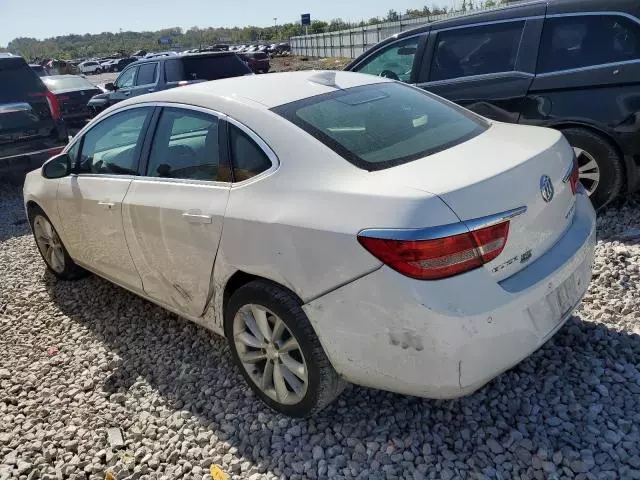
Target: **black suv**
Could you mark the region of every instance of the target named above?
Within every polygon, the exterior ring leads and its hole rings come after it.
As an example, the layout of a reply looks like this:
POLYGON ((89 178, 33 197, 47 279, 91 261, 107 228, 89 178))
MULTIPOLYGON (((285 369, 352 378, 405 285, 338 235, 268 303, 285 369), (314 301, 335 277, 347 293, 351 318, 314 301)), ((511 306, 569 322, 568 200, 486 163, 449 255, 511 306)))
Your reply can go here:
POLYGON ((199 82, 252 74, 251 69, 234 52, 213 52, 202 54, 176 55, 151 58, 138 61, 127 66, 118 77, 114 83, 108 83, 104 86, 109 92, 94 96, 88 103, 89 108, 96 114, 108 107, 122 100, 143 94, 167 89, 199 82))
POLYGON ((601 207, 621 192, 636 190, 640 185, 640 5, 637 0, 550 0, 519 3, 507 7, 440 21, 391 37, 366 52, 346 67, 347 70, 383 76, 411 83, 458 103, 486 117, 499 121, 551 127, 561 130, 575 150, 580 168, 580 178, 596 207, 601 207))
POLYGON ((25 173, 41 166, 43 162, 63 149, 68 140, 67 131, 61 117, 60 107, 56 96, 48 90, 38 76, 21 57, 5 53, 0 53, 0 181, 24 178, 25 173))

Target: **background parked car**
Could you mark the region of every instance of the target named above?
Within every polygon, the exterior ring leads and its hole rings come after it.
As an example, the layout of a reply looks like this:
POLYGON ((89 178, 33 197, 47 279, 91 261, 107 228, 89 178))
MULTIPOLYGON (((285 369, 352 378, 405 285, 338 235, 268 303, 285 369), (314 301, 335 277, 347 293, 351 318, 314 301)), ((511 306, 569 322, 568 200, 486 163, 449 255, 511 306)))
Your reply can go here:
POLYGON ((69 125, 82 125, 92 115, 87 105, 88 102, 94 95, 102 93, 100 89, 82 77, 73 75, 59 75, 57 76, 49 76, 42 79, 49 90, 55 94, 59 102, 61 114, 64 121, 69 125))
POLYGON ((47 89, 39 77, 28 65, 22 57, 0 52, 0 178, 5 179, 12 175, 19 179, 26 172, 40 166, 44 161, 62 150, 68 139, 67 130, 62 120, 59 103, 55 95, 47 89))
POLYGON ((96 61, 84 61, 78 65, 79 71, 84 74, 97 74, 102 72, 102 69, 100 63, 96 61))
POLYGON ((39 77, 43 77, 49 75, 49 73, 46 69, 46 68, 41 65, 37 64, 29 64, 29 66, 39 77))
POLYGON ((515 4, 506 8, 444 20, 394 36, 371 49, 347 66, 348 70, 384 76, 412 83, 495 120, 551 127, 561 130, 574 148, 580 167, 580 178, 596 207, 601 207, 623 191, 640 187, 640 123, 636 121, 640 107, 636 101, 640 81, 640 4, 627 0, 567 0, 560 2, 546 2, 515 4))
POLYGON ((251 69, 255 73, 268 73, 270 69, 270 63, 269 56, 264 52, 251 52, 239 54, 245 60, 251 69))
POLYGON ((137 58, 131 57, 126 57, 128 58, 123 58, 114 60, 112 64, 111 63, 110 71, 114 72, 118 72, 122 71, 125 67, 134 62, 137 61, 137 58))
POLYGON ((249 67, 234 52, 213 52, 201 54, 174 55, 144 59, 131 64, 119 75, 115 82, 106 84, 105 88, 110 92, 94 96, 88 103, 89 109, 95 114, 120 101, 135 96, 199 82, 246 75, 252 73, 249 67))

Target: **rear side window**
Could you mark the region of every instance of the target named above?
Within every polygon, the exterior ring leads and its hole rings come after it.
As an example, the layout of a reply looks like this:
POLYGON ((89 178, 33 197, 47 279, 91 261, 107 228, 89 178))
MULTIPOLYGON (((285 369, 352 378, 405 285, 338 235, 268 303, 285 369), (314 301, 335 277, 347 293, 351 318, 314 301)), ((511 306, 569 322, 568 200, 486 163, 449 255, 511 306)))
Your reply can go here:
POLYGON ((615 15, 587 15, 564 17, 550 18, 545 21, 538 63, 538 73, 544 73, 624 61, 633 60, 640 58, 640 25, 628 18, 615 15))
POLYGON ((179 59, 165 61, 165 73, 167 82, 189 81, 196 80, 213 80, 244 75, 251 72, 247 65, 235 55, 219 55, 221 56, 187 57, 179 59))
POLYGON ((440 32, 437 37, 431 68, 431 81, 436 81, 469 76, 514 71, 518 51, 524 27, 524 21, 520 21, 463 28, 440 32))
POLYGON ((391 82, 340 90, 284 105, 273 110, 312 135, 353 164, 367 170, 377 170, 408 162, 449 148, 476 136, 488 127, 480 118, 453 105, 445 103, 425 92, 399 83, 391 82))
POLYGON ((157 63, 142 64, 138 69, 138 75, 136 81, 136 85, 146 85, 155 83, 156 79, 156 75, 157 63))
POLYGON ((46 88, 38 76, 26 63, 22 58, 11 58, 0 60, 0 102, 6 102, 18 100, 24 101, 29 99, 29 94, 46 91, 46 88))
POLYGON ((234 181, 239 182, 251 178, 267 170, 272 166, 271 162, 263 150, 243 131, 234 125, 229 124, 229 133, 230 149, 234 174, 234 181))
POLYGON ((147 176, 156 177, 213 181, 218 178, 219 162, 218 131, 218 120, 215 116, 199 112, 176 108, 165 108, 158 123, 152 144, 147 171, 147 176))

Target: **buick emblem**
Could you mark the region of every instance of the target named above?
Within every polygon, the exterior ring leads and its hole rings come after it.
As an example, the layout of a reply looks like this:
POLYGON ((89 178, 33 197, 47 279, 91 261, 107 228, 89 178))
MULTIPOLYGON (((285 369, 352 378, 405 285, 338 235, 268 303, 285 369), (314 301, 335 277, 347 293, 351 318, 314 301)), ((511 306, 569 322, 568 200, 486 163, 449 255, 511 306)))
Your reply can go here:
POLYGON ((545 202, 549 203, 553 199, 554 193, 554 188, 551 180, 548 175, 543 175, 540 180, 540 189, 542 197, 545 202))

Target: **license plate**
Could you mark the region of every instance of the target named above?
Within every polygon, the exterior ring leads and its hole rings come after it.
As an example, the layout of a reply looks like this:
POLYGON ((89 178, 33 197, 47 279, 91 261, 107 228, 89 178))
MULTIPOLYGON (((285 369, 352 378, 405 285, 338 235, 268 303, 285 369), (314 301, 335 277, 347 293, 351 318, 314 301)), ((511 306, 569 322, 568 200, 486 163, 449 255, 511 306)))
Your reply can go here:
POLYGON ((591 274, 589 263, 585 261, 575 272, 554 290, 543 299, 528 308, 528 312, 536 328, 541 335, 544 335, 551 331, 578 303, 587 288, 591 274))

